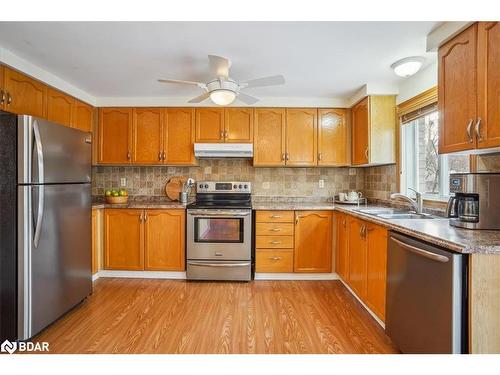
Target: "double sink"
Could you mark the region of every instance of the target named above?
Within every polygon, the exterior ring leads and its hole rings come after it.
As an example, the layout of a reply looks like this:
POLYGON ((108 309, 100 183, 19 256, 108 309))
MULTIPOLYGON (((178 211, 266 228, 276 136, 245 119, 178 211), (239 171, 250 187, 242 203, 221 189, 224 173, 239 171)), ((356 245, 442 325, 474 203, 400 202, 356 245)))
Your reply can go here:
POLYGON ((355 210, 358 212, 375 216, 384 219, 434 219, 434 216, 427 214, 420 214, 412 212, 399 210, 388 208, 368 208, 364 209, 360 208, 355 210))

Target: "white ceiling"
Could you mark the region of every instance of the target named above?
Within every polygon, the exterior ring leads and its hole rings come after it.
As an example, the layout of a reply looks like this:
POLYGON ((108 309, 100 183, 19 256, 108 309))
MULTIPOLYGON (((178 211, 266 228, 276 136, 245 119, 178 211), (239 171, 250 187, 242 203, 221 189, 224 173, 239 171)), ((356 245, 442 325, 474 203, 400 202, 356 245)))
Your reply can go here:
POLYGON ((44 22, 0 22, 0 46, 97 98, 186 97, 195 96, 201 93, 196 87, 156 83, 156 78, 167 78, 205 81, 209 80, 207 54, 226 56, 232 61, 231 76, 238 81, 282 73, 287 81, 284 86, 248 89, 247 93, 260 97, 319 98, 349 98, 366 83, 396 84, 402 79, 395 76, 390 66, 395 60, 414 55, 426 56, 426 65, 435 61, 435 53, 425 53, 426 35, 440 23, 434 22, 44 22))

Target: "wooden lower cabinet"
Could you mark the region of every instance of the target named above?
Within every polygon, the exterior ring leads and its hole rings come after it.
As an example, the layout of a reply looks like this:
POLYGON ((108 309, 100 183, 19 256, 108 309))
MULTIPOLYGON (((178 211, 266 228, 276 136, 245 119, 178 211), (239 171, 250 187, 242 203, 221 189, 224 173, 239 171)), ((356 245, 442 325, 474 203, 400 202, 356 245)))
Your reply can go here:
POLYGON ((348 257, 348 244, 347 219, 345 214, 340 213, 336 213, 336 231, 337 235, 336 248, 336 272, 343 280, 347 280, 349 271, 348 264, 349 266, 348 257))
POLYGON ((295 211, 295 235, 294 258, 294 272, 318 272, 327 273, 331 272, 332 268, 332 211, 295 211))
POLYGON ((92 209, 91 221, 92 235, 91 252, 92 250, 92 274, 97 273, 98 269, 98 257, 99 241, 99 237, 98 214, 98 210, 92 209))
POLYGON ((174 271, 183 271, 185 268, 185 210, 173 209, 175 210, 145 210, 145 244, 144 248, 145 254, 145 270, 151 270, 174 271))
POLYGON ((164 210, 120 209, 106 209, 104 216, 104 232, 105 242, 104 251, 105 257, 104 268, 115 270, 145 270, 168 271, 183 271, 185 267, 185 210, 181 209, 164 210))
POLYGON ((142 224, 142 219, 143 211, 136 209, 106 209, 104 215, 104 236, 105 240, 104 253, 104 268, 114 270, 144 270, 144 228, 142 224))
POLYGON ((366 298, 367 280, 367 250, 366 241, 364 237, 364 222, 361 220, 353 217, 349 217, 348 222, 348 265, 349 271, 347 281, 348 284, 358 296, 363 300, 366 298))
POLYGON ((386 228, 372 223, 366 225, 367 235, 367 276, 366 303, 375 314, 383 321, 385 320, 386 288, 387 274, 387 242, 388 232, 386 228))
POLYGON ((289 273, 293 272, 293 249, 282 249, 278 250, 270 249, 258 249, 256 252, 256 272, 271 273, 289 273))

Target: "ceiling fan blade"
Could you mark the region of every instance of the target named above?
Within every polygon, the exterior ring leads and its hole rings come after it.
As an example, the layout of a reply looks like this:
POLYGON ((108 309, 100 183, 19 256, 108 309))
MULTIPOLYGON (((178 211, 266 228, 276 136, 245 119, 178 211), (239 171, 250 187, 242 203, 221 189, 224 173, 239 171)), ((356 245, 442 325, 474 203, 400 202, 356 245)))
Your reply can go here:
POLYGON ((248 105, 250 105, 254 104, 259 101, 259 99, 241 92, 240 91, 237 95, 237 98, 244 103, 248 105))
POLYGON ((211 93, 207 92, 203 94, 192 99, 187 102, 189 103, 199 103, 209 98, 210 94, 211 93))
POLYGON ((203 83, 198 82, 181 80, 165 79, 158 79, 158 82, 164 83, 168 83, 181 84, 195 85, 201 88, 206 88, 206 85, 203 83))
POLYGON ((231 64, 229 60, 226 58, 214 55, 208 55, 211 73, 216 77, 222 77, 220 76, 227 78, 229 75, 229 69, 231 64))
POLYGON ((285 79, 283 75, 277 75, 273 76, 265 77, 262 78, 245 81, 240 83, 240 87, 244 88, 255 87, 271 86, 276 85, 281 85, 285 83, 285 79))

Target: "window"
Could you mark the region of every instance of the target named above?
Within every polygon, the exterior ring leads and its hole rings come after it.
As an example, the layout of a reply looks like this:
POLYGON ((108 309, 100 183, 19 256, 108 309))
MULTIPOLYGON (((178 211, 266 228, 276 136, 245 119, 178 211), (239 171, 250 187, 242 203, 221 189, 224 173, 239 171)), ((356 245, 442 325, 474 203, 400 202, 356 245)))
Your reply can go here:
POLYGON ((409 187, 421 192, 425 199, 442 200, 447 200, 449 193, 449 174, 456 172, 469 172, 469 155, 438 155, 438 111, 433 111, 413 119, 401 125, 401 193, 409 194, 409 187))

